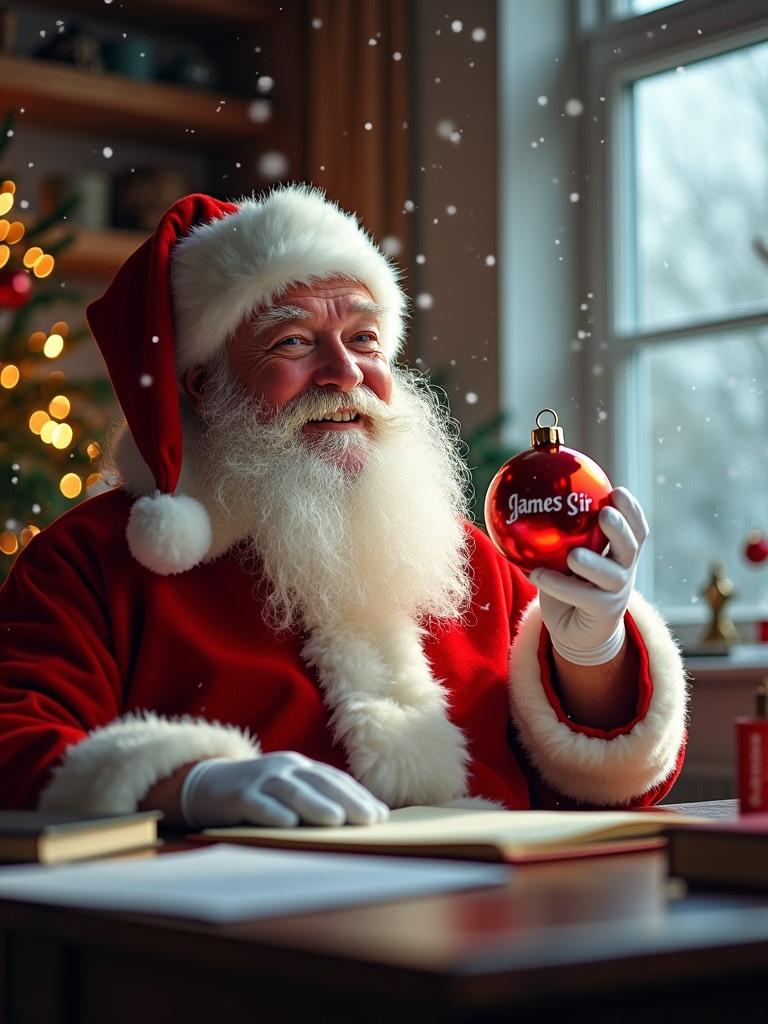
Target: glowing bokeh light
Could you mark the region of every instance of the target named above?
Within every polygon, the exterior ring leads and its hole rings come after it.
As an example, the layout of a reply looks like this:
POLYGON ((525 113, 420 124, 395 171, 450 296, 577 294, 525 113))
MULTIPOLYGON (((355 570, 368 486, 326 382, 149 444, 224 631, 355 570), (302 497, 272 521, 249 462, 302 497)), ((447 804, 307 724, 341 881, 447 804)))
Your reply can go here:
POLYGON ((49 422, 49 418, 48 413, 43 410, 37 410, 30 415, 29 422, 29 430, 33 433, 39 436, 44 425, 49 422))
POLYGON ((17 366, 9 363, 4 366, 0 372, 0 385, 7 389, 11 389, 15 387, 19 380, 20 374, 19 370, 17 366))
POLYGON ((79 496, 82 490, 82 480, 76 473, 67 473, 61 479, 59 485, 60 491, 66 498, 73 499, 79 496))
POLYGON ((61 335, 56 333, 51 333, 45 341, 43 348, 43 352, 45 356, 51 359, 57 358, 63 350, 64 346, 64 341, 61 335))
POLYGON ((69 414, 71 406, 69 399, 64 395, 57 395, 49 402, 48 411, 51 417, 59 420, 63 420, 69 414))

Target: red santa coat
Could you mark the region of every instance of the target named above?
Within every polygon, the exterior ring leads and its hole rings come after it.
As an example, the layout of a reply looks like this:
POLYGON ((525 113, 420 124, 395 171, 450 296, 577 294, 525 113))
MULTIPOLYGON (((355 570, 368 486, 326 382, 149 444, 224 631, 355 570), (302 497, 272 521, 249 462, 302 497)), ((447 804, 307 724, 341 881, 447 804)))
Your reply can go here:
POLYGON ((552 683, 549 643, 530 582, 496 552, 483 533, 469 525, 475 593, 465 620, 438 626, 422 636, 413 624, 385 611, 369 635, 337 625, 322 635, 278 634, 263 622, 256 578, 244 572, 231 552, 178 576, 156 576, 130 557, 124 535, 131 499, 118 490, 82 503, 35 538, 20 556, 0 596, 3 671, 0 681, 0 805, 8 808, 41 807, 113 812, 132 810, 151 785, 184 764, 210 756, 248 758, 262 751, 293 750, 351 772, 390 804, 451 802, 478 796, 512 808, 564 806, 643 806, 657 801, 679 772, 684 741, 685 685, 679 653, 660 617, 636 594, 626 624, 638 672, 638 700, 633 720, 607 733, 568 720, 552 683))

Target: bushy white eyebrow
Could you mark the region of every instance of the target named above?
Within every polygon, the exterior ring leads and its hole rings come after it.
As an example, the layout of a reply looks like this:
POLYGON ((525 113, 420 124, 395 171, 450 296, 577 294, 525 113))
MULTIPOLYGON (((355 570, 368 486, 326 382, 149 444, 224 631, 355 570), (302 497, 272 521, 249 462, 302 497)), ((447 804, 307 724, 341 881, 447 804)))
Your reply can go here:
MULTIPOLYGON (((313 314, 304 308, 287 305, 271 307, 260 313, 251 314, 250 322, 255 332, 259 333, 284 323, 309 319, 313 314)), ((387 312, 387 308, 372 301, 363 299, 354 301, 350 307, 350 313, 371 315, 378 319, 387 312)))
POLYGON ((254 313, 250 319, 253 329, 258 332, 274 327, 286 322, 305 320, 310 318, 312 314, 307 310, 299 307, 287 306, 274 306, 260 313, 254 313))
POLYGON ((388 311, 386 307, 369 300, 355 300, 350 307, 351 312, 357 314, 368 314, 374 316, 378 319, 388 311))

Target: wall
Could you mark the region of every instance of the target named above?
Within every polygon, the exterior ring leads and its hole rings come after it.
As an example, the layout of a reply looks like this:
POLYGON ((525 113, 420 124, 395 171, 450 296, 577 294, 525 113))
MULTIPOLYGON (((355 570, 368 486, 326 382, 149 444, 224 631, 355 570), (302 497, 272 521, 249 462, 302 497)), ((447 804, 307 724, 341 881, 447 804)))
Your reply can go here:
POLYGON ((579 204, 570 198, 583 192, 578 156, 582 127, 579 115, 569 116, 570 100, 579 100, 576 41, 575 6, 570 0, 499 0, 499 48, 505 55, 499 70, 499 160, 504 187, 499 199, 499 219, 502 238, 500 268, 500 318, 503 325, 500 362, 500 390, 502 405, 510 413, 510 433, 526 445, 537 411, 548 406, 556 409, 566 430, 566 444, 578 448, 585 443, 577 333, 583 296, 578 296, 579 258, 579 204))
POLYGON ((413 266, 407 288, 416 301, 411 337, 411 356, 446 380, 454 414, 468 427, 492 415, 498 407, 498 321, 497 114, 496 3, 492 0, 458 0, 447 5, 443 0, 417 0, 412 6, 411 94, 413 103, 415 160, 412 170, 412 201, 414 205, 414 252, 426 260, 413 266), (454 31, 453 22, 461 22, 461 31, 454 31), (431 302, 431 308, 420 308, 420 302, 431 302))

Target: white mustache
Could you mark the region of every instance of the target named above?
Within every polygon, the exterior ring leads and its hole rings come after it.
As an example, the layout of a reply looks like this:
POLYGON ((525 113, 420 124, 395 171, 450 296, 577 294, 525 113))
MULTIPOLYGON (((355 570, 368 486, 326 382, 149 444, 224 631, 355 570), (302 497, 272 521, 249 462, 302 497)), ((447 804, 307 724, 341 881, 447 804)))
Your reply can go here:
POLYGON ((343 410, 364 416, 374 423, 381 423, 393 419, 393 414, 389 406, 378 398, 370 389, 360 386, 346 393, 329 392, 319 388, 307 392, 292 400, 279 410, 273 422, 279 421, 281 427, 290 430, 300 430, 309 420, 329 417, 343 410))

